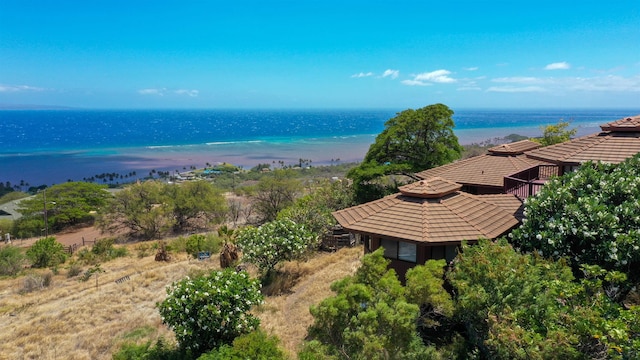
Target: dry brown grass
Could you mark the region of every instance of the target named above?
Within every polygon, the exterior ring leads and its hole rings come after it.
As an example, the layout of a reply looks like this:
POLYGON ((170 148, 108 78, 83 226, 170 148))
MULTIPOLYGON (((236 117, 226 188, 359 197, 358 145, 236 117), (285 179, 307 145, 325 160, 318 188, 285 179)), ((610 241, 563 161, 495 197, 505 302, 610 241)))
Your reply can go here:
MULTIPOLYGON (((129 257, 121 258, 100 265, 106 271, 98 275, 97 286, 95 276, 85 282, 78 281, 79 277, 67 278, 66 269, 61 269, 59 274, 53 276, 51 286, 28 293, 23 292, 25 276, 0 280, 0 360, 9 359, 111 359, 113 353, 118 351, 123 343, 134 341, 139 342, 154 341, 161 336, 173 342, 173 334, 162 323, 155 304, 166 297, 166 286, 194 271, 219 268, 218 257, 213 257, 207 261, 189 260, 185 254, 172 254, 172 262, 155 262, 152 255, 142 258, 136 256, 135 245, 131 245, 129 257), (129 279, 118 284, 114 281, 129 275, 129 279)), ((280 270, 283 276, 279 283, 274 284, 282 295, 266 297, 265 305, 256 311, 262 322, 262 327, 281 339, 283 347, 293 356, 306 335, 306 329, 313 322, 308 307, 333 294, 328 287, 332 282, 353 273, 360 264, 362 249, 358 247, 331 253, 321 253, 303 263, 287 263, 280 270)), ((47 273, 50 269, 39 272, 33 271, 35 275, 47 273)))
POLYGON ((172 340, 172 333, 162 324, 155 303, 164 299, 167 285, 183 277, 191 270, 217 267, 217 262, 213 260, 204 262, 190 261, 185 256, 168 263, 155 262, 152 255, 142 259, 132 256, 111 261, 102 265, 105 272, 98 275, 97 282, 95 275, 85 282, 78 281, 79 277, 68 278, 64 269, 54 276, 52 283, 48 288, 27 293, 22 292, 24 277, 1 280, 0 288, 0 359, 110 359, 113 353, 119 349, 126 335, 139 328, 146 327, 154 329, 147 339, 154 339, 161 336, 172 340), (129 280, 118 283, 114 281, 129 275, 129 280))
POLYGON ((320 253, 316 256, 303 263, 287 263, 280 272, 287 274, 290 279, 296 279, 295 284, 281 295, 267 297, 264 304, 257 313, 261 321, 262 328, 278 336, 284 348, 293 358, 307 334, 307 328, 313 323, 313 318, 309 311, 310 306, 318 304, 324 299, 335 294, 330 289, 331 283, 354 273, 360 265, 363 252, 362 247, 343 248, 335 253, 320 253))

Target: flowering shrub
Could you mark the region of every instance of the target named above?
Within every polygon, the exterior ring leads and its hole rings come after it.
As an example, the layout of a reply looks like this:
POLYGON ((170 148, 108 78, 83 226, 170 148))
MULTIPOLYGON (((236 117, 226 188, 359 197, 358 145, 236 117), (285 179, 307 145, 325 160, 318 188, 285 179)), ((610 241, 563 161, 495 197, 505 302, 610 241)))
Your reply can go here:
POLYGON ((305 227, 288 219, 274 220, 259 227, 247 227, 239 231, 236 238, 237 244, 242 251, 244 260, 257 266, 263 274, 269 273, 279 262, 297 259, 315 244, 315 237, 307 231, 305 227))
POLYGON ((163 322, 173 330, 181 347, 196 356, 225 344, 231 344, 237 336, 248 333, 258 328, 259 324, 259 319, 248 313, 252 306, 261 303, 263 299, 258 281, 250 278, 246 272, 236 272, 230 269, 226 269, 222 271, 214 271, 206 276, 201 276, 193 279, 188 277, 171 285, 167 290, 168 297, 157 305, 163 322))
POLYGON ((629 273, 640 264, 640 157, 636 156, 618 165, 585 163, 576 171, 554 179, 547 183, 538 194, 525 202, 525 222, 511 234, 513 243, 525 251, 538 251, 542 256, 556 258, 567 257, 576 267, 580 264, 595 264, 611 270, 617 270, 629 273))

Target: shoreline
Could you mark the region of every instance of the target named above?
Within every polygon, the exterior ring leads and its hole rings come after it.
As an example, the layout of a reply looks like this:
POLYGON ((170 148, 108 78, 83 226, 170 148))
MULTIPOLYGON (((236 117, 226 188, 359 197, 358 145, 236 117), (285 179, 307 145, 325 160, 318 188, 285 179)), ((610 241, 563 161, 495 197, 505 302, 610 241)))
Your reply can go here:
MULTIPOLYGON (((127 174, 135 171, 138 179, 148 175, 151 170, 172 172, 188 170, 192 166, 203 168, 208 164, 228 163, 248 169, 263 163, 274 164, 281 162, 288 165, 298 163, 300 159, 310 159, 312 166, 329 165, 339 163, 361 162, 377 134, 368 135, 341 136, 320 138, 303 138, 291 140, 282 138, 275 141, 256 141, 213 143, 197 145, 179 146, 147 146, 136 148, 75 150, 64 153, 56 153, 9 155, 0 155, 0 181, 14 185, 24 182, 31 186, 48 185, 65 182, 69 180, 78 181, 103 173, 127 174)), ((494 141, 512 134, 534 137, 542 135, 542 129, 536 125, 526 127, 511 127, 453 130, 462 145, 494 141)), ((600 127, 584 126, 589 124, 577 124, 577 137, 600 131, 600 127)))

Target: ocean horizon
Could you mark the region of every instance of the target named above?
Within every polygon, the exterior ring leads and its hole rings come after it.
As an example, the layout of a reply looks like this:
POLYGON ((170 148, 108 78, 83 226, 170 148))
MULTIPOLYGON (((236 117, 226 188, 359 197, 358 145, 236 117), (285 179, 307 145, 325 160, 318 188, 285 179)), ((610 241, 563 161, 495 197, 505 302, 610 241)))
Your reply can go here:
MULTIPOLYGON (((230 163, 248 169, 262 163, 275 163, 296 164, 300 158, 311 160, 311 166, 361 161, 376 136, 384 129, 384 123, 402 110, 385 109, 361 110, 98 110, 57 109, 53 110, 0 110, 0 181, 13 184, 27 183, 33 186, 50 185, 70 180, 78 181, 103 173, 127 174, 135 171, 139 178, 145 176, 151 171, 182 171, 193 166, 201 168, 207 164, 230 163)), ((514 134, 531 137, 540 136, 544 126, 568 120, 579 136, 598 132, 601 124, 638 114, 640 110, 628 109, 549 109, 545 110, 463 109, 454 113, 455 132, 461 144, 479 143, 514 134)))

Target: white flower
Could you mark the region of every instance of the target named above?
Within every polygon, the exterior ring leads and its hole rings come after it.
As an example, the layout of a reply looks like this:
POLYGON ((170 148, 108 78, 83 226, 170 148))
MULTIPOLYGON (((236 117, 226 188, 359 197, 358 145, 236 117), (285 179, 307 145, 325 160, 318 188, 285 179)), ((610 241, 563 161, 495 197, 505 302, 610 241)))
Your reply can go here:
POLYGON ((537 240, 541 240, 542 239, 542 235, 541 234, 537 234, 536 237, 537 240))

